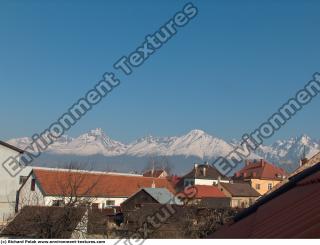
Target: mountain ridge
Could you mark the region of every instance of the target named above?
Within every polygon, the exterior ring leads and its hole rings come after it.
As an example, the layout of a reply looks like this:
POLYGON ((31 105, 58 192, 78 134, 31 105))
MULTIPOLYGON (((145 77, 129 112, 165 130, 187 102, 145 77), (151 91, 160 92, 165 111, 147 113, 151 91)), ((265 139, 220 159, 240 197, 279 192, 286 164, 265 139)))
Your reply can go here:
MULTIPOLYGON (((194 156, 204 160, 213 160, 221 156, 227 156, 234 148, 238 142, 234 140, 229 142, 211 135, 200 129, 195 129, 181 136, 160 137, 152 136, 151 135, 139 138, 128 144, 110 138, 101 128, 96 128, 75 138, 73 138, 65 135, 58 140, 48 148, 47 153, 61 155, 74 155, 83 156, 102 155, 107 157, 122 156, 144 157, 147 156, 186 156, 184 157, 194 156)), ((304 152, 308 158, 320 151, 320 141, 312 138, 305 134, 298 137, 293 137, 283 140, 278 140, 270 145, 262 145, 248 158, 263 158, 278 165, 285 164, 297 165, 304 152)), ((27 137, 13 139, 7 140, 8 143, 23 149, 32 141, 27 137)))

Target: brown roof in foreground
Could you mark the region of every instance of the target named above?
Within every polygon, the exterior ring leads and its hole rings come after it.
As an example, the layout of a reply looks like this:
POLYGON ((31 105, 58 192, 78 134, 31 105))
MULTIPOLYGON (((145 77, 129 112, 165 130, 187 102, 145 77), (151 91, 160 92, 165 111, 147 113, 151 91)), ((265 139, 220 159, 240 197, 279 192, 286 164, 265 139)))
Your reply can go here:
POLYGON ((24 151, 16 147, 5 142, 0 140, 0 145, 2 145, 15 151, 20 153, 20 154, 24 153, 24 151))
POLYGON ((247 183, 220 183, 220 185, 230 193, 232 197, 258 197, 261 195, 247 183))
POLYGON ((279 180, 283 180, 287 175, 287 174, 283 169, 276 166, 270 163, 269 163, 263 159, 258 160, 248 161, 247 161, 245 165, 242 169, 238 171, 234 174, 234 178, 249 179, 266 179, 279 180))
POLYGON ((213 238, 320 238, 320 178, 320 163, 317 164, 290 178, 290 180, 278 189, 268 195, 263 197, 250 207, 235 217, 234 223, 224 226, 212 235, 213 238))
POLYGON ((33 169, 33 174, 35 177, 42 190, 45 194, 50 196, 67 195, 76 191, 76 195, 82 196, 101 197, 129 197, 140 189, 153 186, 159 188, 167 188, 170 192, 174 193, 174 189, 172 186, 171 182, 164 178, 155 178, 138 176, 114 174, 101 173, 85 171, 75 171, 48 169, 33 169))

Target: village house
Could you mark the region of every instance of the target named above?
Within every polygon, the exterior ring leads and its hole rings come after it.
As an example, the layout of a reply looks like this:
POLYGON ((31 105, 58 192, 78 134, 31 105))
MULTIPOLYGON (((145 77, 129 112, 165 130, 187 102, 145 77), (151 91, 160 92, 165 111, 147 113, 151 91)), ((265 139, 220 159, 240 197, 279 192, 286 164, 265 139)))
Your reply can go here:
POLYGON ((80 202, 89 202, 93 207, 102 209, 109 207, 117 207, 129 197, 141 189, 150 187, 155 188, 165 188, 174 193, 174 189, 170 181, 165 178, 160 178, 144 177, 140 175, 100 172, 62 169, 34 168, 23 185, 19 190, 17 202, 18 210, 25 206, 63 206, 71 200, 76 200, 80 202))
POLYGON ((124 211, 133 210, 138 207, 139 208, 143 204, 161 204, 166 205, 164 204, 175 205, 183 205, 183 202, 179 200, 179 198, 174 196, 174 194, 170 192, 165 188, 142 188, 137 192, 124 201, 121 205, 121 210, 124 211))
POLYGON ((11 176, 6 170, 5 168, 16 168, 13 166, 7 166, 8 162, 6 162, 9 157, 17 157, 19 160, 19 157, 24 151, 18 148, 6 143, 7 142, 0 141, 0 165, 1 163, 0 170, 0 225, 7 222, 6 221, 14 215, 15 211, 15 205, 16 201, 17 191, 25 179, 25 176, 27 176, 31 170, 31 169, 27 167, 23 169, 23 171, 15 176, 11 176))
POLYGON ((229 183, 229 178, 223 175, 213 166, 208 163, 204 163, 206 164, 194 164, 194 166, 192 170, 181 178, 177 184, 177 189, 183 189, 184 187, 198 185, 207 185, 211 186, 219 183, 220 182, 229 183))
POLYGON ((282 181, 288 176, 286 172, 281 168, 277 167, 274 165, 262 159, 258 160, 248 160, 245 162, 245 166, 234 174, 233 179, 235 181, 240 181, 249 183, 251 186, 253 188, 262 195, 269 191, 275 186, 282 181))
POLYGON ((253 204, 260 196, 260 194, 247 183, 220 183, 218 184, 220 191, 222 191, 226 196, 231 198, 230 207, 233 208, 246 208, 253 204))
POLYGON ((231 199, 224 194, 217 186, 201 185, 195 185, 194 187, 196 191, 195 197, 191 200, 188 200, 188 204, 197 205, 202 207, 213 208, 229 208, 231 199))

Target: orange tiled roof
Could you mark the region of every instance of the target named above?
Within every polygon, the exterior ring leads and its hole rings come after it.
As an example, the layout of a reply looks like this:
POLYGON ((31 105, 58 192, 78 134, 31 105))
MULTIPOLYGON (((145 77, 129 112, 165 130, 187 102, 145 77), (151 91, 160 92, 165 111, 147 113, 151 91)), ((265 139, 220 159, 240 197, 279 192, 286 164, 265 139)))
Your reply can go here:
POLYGON ((282 168, 277 167, 274 165, 262 159, 254 161, 248 161, 244 167, 242 169, 235 173, 234 178, 242 178, 247 179, 245 178, 260 179, 268 179, 281 180, 288 175, 287 174, 282 168))
POLYGON ((223 192, 221 192, 218 188, 214 186, 204 185, 197 185, 193 186, 195 187, 197 191, 196 198, 202 198, 215 197, 219 198, 222 197, 226 197, 223 192))
POLYGON ((174 193, 174 189, 170 181, 164 178, 156 178, 137 176, 124 175, 108 174, 83 171, 70 171, 39 169, 34 169, 33 173, 37 181, 46 195, 76 195, 82 196, 105 197, 127 197, 133 194, 142 188, 153 186, 159 188, 167 188, 170 192, 174 193))

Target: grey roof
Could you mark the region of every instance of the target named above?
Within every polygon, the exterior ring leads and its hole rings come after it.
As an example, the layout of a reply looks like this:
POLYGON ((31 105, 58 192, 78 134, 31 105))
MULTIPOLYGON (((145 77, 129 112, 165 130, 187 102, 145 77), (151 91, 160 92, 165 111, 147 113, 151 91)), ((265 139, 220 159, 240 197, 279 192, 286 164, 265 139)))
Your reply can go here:
POLYGON ((258 197, 262 194, 259 193, 254 189, 247 183, 222 183, 221 181, 220 185, 224 188, 230 193, 232 197, 258 197))
POLYGON ((173 204, 182 205, 183 203, 182 201, 175 196, 165 188, 143 188, 144 192, 145 191, 156 200, 161 204, 173 204))

